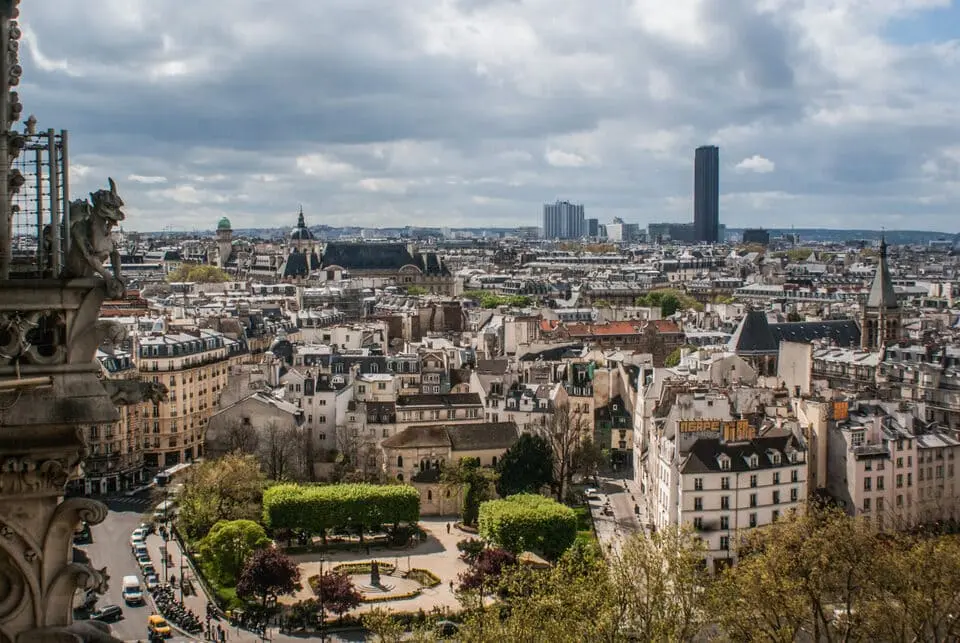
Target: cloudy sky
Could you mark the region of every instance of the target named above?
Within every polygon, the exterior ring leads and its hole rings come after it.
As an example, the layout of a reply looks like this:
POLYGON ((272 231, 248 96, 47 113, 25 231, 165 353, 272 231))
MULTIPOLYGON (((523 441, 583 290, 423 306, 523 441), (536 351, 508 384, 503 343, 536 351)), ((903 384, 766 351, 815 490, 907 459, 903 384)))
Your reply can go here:
POLYGON ((212 229, 223 214, 237 227, 291 225, 302 202, 309 224, 352 225, 508 226, 541 224, 542 203, 562 198, 585 203, 587 215, 605 222, 618 215, 629 222, 684 221, 692 219, 693 149, 708 142, 721 146, 721 221, 729 225, 960 230, 960 5, 946 0, 126 0, 22 0, 24 102, 42 126, 70 129, 73 192, 95 190, 113 175, 129 208, 129 229, 212 229))

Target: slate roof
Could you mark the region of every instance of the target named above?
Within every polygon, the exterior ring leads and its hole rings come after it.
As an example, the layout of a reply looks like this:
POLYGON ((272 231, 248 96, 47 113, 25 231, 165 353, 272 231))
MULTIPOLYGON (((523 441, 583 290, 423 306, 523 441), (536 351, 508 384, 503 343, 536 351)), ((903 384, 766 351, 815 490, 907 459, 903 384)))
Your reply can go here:
POLYGON ((840 347, 851 347, 858 346, 860 342, 860 328, 855 320, 836 320, 812 322, 791 322, 770 324, 762 311, 748 311, 728 343, 728 348, 740 355, 761 355, 778 353, 780 343, 784 341, 808 343, 818 339, 828 339, 840 347))
POLYGON ((396 407, 415 406, 444 406, 481 405, 482 403, 478 393, 453 393, 444 395, 434 394, 424 394, 402 395, 398 396, 396 403, 396 407))
POLYGON ((308 276, 311 270, 319 268, 320 262, 319 258, 315 253, 311 253, 309 256, 294 249, 287 257, 284 265, 282 277, 303 277, 308 276))
POLYGON ((860 345, 861 332, 858 323, 853 320, 829 320, 831 321, 807 322, 793 322, 770 324, 770 330, 778 344, 782 341, 786 341, 808 343, 816 339, 829 339, 839 347, 855 347, 860 345))
POLYGON ((786 456, 790 450, 800 450, 800 446, 792 434, 782 434, 775 436, 758 437, 750 441, 730 444, 721 442, 719 438, 701 438, 694 443, 688 453, 688 457, 682 468, 682 473, 718 473, 723 471, 717 456, 724 454, 731 458, 730 467, 727 471, 736 472, 743 472, 767 469, 788 464, 786 456), (780 452, 782 458, 781 465, 774 465, 770 457, 772 451, 780 452), (751 468, 748 463, 749 455, 758 455, 758 467, 751 468))
POLYGON ((396 271, 407 265, 419 265, 410 253, 406 245, 399 243, 365 243, 329 242, 323 252, 322 261, 322 267, 339 266, 348 270, 363 271, 396 271))
POLYGON ((779 348, 779 342, 772 333, 765 313, 757 310, 749 310, 735 331, 728 344, 729 348, 738 354, 758 354, 777 353, 779 348))

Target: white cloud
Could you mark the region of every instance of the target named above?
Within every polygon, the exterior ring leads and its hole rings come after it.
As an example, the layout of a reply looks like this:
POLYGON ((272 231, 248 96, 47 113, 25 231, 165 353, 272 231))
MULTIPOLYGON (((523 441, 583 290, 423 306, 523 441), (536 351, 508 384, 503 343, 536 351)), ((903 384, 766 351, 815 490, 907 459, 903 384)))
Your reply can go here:
POLYGON ((576 153, 557 149, 551 149, 546 152, 544 159, 553 167, 570 168, 576 168, 588 166, 589 162, 582 156, 576 153))
POLYGON ((375 193, 394 194, 406 194, 408 187, 407 182, 401 180, 390 178, 365 178, 355 183, 356 187, 363 191, 375 193))
POLYGON ((306 175, 323 179, 336 179, 355 174, 357 169, 348 163, 343 162, 324 154, 317 153, 308 155, 300 156, 296 158, 296 165, 299 170, 306 175))
POLYGON ((167 178, 163 176, 154 176, 134 174, 130 174, 127 178, 127 180, 137 183, 144 184, 161 184, 167 182, 167 178))
POLYGON ((627 0, 596 11, 596 0, 368 0, 362 13, 346 0, 286 0, 283 12, 263 13, 259 0, 238 0, 195 3, 184 13, 174 0, 48 0, 21 4, 24 113, 42 115, 40 127, 70 125, 73 192, 101 189, 107 176, 132 177, 120 187, 132 213, 126 227, 213 227, 224 214, 238 227, 275 226, 278 204, 303 202, 308 221, 338 225, 389 226, 438 221, 453 226, 536 225, 544 200, 575 198, 602 222, 621 215, 626 221, 690 220, 692 204, 693 149, 708 142, 721 146, 724 220, 731 225, 762 225, 775 207, 779 225, 806 225, 814 212, 822 222, 859 228, 900 225, 953 231, 960 200, 960 134, 960 86, 941 80, 958 76, 960 44, 912 32, 909 45, 897 39, 900 19, 912 20, 930 7, 947 7, 949 0, 673 0, 627 0))
POLYGON ((751 172, 761 174, 772 173, 775 169, 775 163, 772 161, 760 155, 754 155, 741 160, 735 167, 736 170, 742 172, 751 172))

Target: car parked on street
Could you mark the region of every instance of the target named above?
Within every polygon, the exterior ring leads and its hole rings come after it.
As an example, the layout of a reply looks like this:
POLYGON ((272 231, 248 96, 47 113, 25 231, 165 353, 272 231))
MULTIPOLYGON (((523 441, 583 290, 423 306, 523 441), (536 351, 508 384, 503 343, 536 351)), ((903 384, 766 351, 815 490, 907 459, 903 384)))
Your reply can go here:
POLYGON ((130 539, 130 544, 131 548, 135 548, 137 544, 144 544, 147 533, 140 528, 136 528, 132 533, 130 539))
POLYGON ((155 574, 146 574, 144 579, 144 583, 147 590, 151 593, 156 590, 159 585, 159 577, 155 574))

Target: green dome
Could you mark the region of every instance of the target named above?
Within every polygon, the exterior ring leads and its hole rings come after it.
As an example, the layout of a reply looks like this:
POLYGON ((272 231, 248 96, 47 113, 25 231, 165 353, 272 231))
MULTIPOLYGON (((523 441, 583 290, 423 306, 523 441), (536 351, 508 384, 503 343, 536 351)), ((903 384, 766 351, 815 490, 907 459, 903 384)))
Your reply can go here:
POLYGON ((231 230, 231 223, 227 217, 222 217, 218 223, 217 228, 219 230, 231 230))

